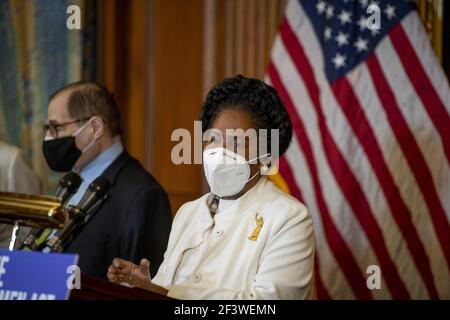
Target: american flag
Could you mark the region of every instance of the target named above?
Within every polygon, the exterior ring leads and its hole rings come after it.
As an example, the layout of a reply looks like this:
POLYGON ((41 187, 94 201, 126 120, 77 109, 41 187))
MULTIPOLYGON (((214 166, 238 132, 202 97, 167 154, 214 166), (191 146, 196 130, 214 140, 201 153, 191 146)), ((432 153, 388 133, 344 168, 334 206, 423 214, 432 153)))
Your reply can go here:
POLYGON ((291 193, 307 205, 313 217, 316 242, 315 281, 318 299, 450 299, 450 91, 448 82, 434 54, 413 2, 405 1, 339 1, 291 0, 288 5, 271 53, 268 80, 278 91, 290 114, 294 129, 294 140, 287 153, 280 161, 280 172, 289 186, 291 193), (372 2, 380 9, 380 29, 369 28, 367 8, 372 2), (379 266, 381 283, 379 288, 371 288, 366 282, 373 273, 370 266, 379 266))

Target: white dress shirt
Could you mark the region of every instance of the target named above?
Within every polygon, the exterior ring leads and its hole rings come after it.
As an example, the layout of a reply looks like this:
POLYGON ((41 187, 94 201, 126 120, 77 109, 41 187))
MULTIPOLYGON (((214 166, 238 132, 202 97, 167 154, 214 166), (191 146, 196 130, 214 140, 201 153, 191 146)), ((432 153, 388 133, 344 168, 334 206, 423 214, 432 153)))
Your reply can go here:
POLYGON ((271 182, 262 177, 253 188, 232 203, 226 203, 224 208, 212 218, 207 203, 213 195, 207 194, 201 198, 183 205, 175 216, 164 260, 152 282, 169 290, 168 296, 180 299, 306 299, 311 297, 314 250, 313 228, 311 218, 305 206, 292 197, 282 192, 271 182), (258 235, 254 241, 249 239, 257 227, 257 217, 262 218, 263 224, 258 235))

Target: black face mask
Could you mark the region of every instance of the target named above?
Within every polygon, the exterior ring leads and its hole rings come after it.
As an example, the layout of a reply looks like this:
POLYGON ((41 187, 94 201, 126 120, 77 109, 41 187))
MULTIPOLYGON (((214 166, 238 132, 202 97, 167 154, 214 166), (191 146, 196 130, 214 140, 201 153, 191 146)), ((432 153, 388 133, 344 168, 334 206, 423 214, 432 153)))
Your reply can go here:
POLYGON ((43 140, 43 153, 49 167, 53 170, 59 172, 67 172, 71 170, 81 155, 82 153, 77 147, 75 143, 75 136, 66 137, 50 140, 43 140))

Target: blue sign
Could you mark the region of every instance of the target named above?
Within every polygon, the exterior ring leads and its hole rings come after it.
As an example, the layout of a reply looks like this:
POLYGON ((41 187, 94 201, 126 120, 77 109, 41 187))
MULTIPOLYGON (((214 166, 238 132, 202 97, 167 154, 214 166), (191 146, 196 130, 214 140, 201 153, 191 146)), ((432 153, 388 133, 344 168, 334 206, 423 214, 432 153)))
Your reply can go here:
POLYGON ((78 256, 74 254, 59 254, 23 251, 8 251, 0 248, 0 300, 65 300, 69 297, 74 270, 79 270, 76 264, 78 260, 78 256))

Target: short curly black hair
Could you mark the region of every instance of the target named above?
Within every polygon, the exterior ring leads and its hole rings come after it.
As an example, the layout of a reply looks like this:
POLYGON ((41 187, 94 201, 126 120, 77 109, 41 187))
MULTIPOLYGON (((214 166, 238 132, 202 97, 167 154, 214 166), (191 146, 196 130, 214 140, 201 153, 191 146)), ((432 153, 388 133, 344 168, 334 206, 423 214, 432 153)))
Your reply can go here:
MULTIPOLYGON (((204 132, 212 127, 212 125, 218 114, 225 109, 232 108, 237 108, 250 114, 258 127, 257 129, 279 129, 279 156, 283 155, 288 148, 292 139, 292 124, 288 113, 276 90, 271 86, 260 80, 237 75, 231 78, 226 78, 210 90, 202 107, 200 118, 202 122, 202 131, 204 132)), ((269 153, 271 144, 269 133, 267 142, 269 153)))

